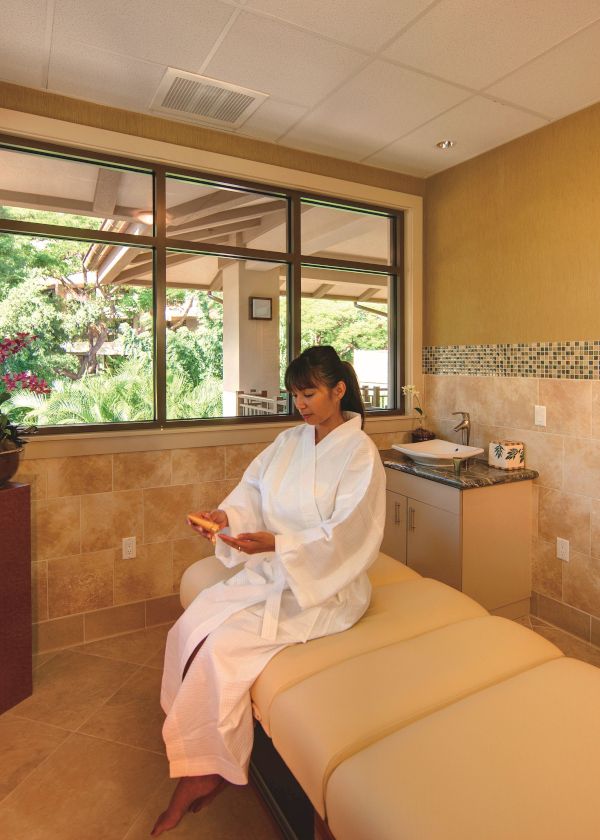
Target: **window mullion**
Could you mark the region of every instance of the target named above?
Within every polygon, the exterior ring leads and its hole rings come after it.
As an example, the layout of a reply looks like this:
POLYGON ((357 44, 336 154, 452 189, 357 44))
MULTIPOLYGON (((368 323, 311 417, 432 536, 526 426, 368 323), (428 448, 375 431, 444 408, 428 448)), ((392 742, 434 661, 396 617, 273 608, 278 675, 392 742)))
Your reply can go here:
POLYGON ((154 264, 154 368, 156 421, 162 426, 167 420, 166 394, 166 287, 167 283, 166 268, 166 187, 165 170, 161 167, 156 167, 154 181, 154 222, 156 241, 154 264))

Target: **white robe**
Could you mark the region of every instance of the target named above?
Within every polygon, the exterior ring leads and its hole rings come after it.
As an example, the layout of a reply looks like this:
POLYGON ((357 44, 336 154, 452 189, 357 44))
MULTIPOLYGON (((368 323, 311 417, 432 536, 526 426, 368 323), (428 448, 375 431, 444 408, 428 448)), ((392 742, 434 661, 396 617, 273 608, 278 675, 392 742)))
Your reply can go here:
POLYGON ((242 571, 200 592, 168 634, 160 704, 168 715, 163 730, 172 777, 215 773, 236 784, 246 784, 253 734, 249 688, 272 656, 287 645, 345 630, 357 621, 368 607, 371 590, 366 570, 376 558, 382 540, 385 515, 385 475, 377 449, 360 427, 360 416, 348 412, 346 421, 315 445, 315 428, 305 424, 286 430, 251 463, 239 484, 219 507, 227 512, 230 533, 269 531, 275 534, 275 551, 250 556, 241 554, 217 539, 216 555, 227 568, 246 560, 242 571), (183 671, 193 651, 203 643, 182 682, 183 671))

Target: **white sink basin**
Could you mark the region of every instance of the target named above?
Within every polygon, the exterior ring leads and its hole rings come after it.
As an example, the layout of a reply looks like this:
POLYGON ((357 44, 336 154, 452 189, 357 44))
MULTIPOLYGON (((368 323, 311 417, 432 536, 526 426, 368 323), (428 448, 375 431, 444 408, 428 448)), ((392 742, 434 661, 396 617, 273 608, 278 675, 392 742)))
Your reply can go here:
POLYGON ((483 454, 484 450, 482 448, 460 445, 446 440, 434 439, 428 441, 406 444, 393 444, 392 448, 401 452, 419 464, 435 467, 453 467, 453 458, 464 460, 483 454))

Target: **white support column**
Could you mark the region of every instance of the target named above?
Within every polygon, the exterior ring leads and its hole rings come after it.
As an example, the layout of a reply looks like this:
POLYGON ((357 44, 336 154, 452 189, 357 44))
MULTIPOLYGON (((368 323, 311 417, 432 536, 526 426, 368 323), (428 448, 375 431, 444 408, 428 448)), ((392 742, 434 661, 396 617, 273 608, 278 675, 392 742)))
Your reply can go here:
POLYGON ((259 393, 266 391, 268 397, 275 398, 279 393, 279 298, 280 268, 270 268, 263 270, 260 263, 247 261, 238 261, 223 269, 223 368, 223 412, 224 416, 235 416, 237 412, 237 392, 254 390, 259 393), (249 297, 272 298, 272 320, 251 320, 249 297))

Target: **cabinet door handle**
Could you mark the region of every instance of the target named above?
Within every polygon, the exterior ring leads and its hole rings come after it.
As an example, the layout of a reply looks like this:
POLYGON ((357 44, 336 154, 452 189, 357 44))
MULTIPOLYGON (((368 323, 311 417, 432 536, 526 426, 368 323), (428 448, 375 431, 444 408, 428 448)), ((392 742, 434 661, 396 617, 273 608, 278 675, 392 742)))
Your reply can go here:
POLYGON ((411 530, 415 530, 415 510, 413 507, 409 507, 408 512, 408 521, 409 529, 411 530))
POLYGON ((395 502, 395 510, 394 523, 399 525, 400 521, 400 504, 397 502, 395 502))

